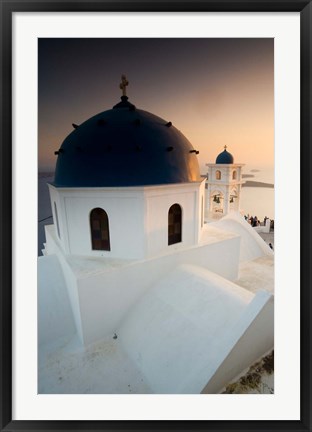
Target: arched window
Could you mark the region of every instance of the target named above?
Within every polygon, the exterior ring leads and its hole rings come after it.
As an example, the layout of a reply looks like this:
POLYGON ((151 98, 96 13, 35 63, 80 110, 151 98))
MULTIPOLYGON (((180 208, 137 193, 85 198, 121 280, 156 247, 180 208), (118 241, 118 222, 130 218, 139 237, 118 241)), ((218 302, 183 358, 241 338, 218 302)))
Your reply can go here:
POLYGON ((237 172, 235 171, 233 171, 232 178, 234 181, 237 177, 237 172))
POLYGON ((109 225, 108 217, 106 212, 100 208, 96 208, 91 211, 90 216, 90 222, 92 245, 92 250, 105 250, 110 251, 109 225))
POLYGON ((180 205, 179 204, 175 204, 170 207, 168 214, 168 245, 178 243, 182 241, 182 210, 180 205))
POLYGON ((217 180, 221 180, 221 171, 217 170, 216 173, 216 178, 217 180))

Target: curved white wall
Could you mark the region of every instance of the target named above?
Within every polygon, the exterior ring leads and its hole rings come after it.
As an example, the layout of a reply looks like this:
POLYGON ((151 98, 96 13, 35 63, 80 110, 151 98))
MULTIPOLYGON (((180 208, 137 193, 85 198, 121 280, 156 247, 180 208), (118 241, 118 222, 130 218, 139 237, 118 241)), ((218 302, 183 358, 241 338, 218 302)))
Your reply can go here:
POLYGON ((216 222, 211 223, 211 225, 230 232, 240 235, 241 239, 240 254, 240 261, 250 261, 259 257, 267 255, 274 255, 270 248, 259 235, 248 223, 240 214, 236 213, 231 213, 223 218, 216 222))
MULTIPOLYGON (((221 366, 243 336, 253 324, 267 303, 273 297, 269 294, 262 292, 256 295, 204 269, 194 266, 185 265, 177 268, 156 284, 146 294, 130 311, 118 331, 118 337, 126 351, 142 372, 154 393, 200 393, 209 381, 214 377, 221 366)), ((269 323, 265 326, 256 324, 251 338, 245 339, 240 350, 236 350, 232 357, 233 363, 225 369, 228 373, 226 379, 233 379, 249 350, 252 356, 265 353, 273 344, 273 328, 272 323, 273 307, 264 316, 269 323)), ((214 387, 217 393, 223 386, 223 377, 214 380, 214 387)))

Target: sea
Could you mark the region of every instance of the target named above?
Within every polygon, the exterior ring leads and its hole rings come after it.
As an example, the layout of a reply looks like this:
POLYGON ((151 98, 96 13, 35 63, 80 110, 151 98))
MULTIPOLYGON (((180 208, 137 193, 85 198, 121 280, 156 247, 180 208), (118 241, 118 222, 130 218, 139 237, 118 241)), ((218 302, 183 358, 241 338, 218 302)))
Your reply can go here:
MULTIPOLYGON (((266 215, 269 219, 274 219, 275 211, 275 188, 253 187, 243 187, 242 189, 240 207, 243 213, 250 216, 256 216, 261 222, 266 215)), ((274 185, 274 166, 259 166, 245 165, 243 168, 243 175, 254 176, 252 177, 244 178, 245 181, 252 181, 266 183, 274 185)))
MULTIPOLYGON (((271 219, 274 219, 274 188, 254 187, 243 187, 241 195, 241 210, 244 215, 255 216, 261 221, 267 216, 271 219)), ((44 225, 53 223, 51 207, 47 183, 52 182, 55 174, 42 172, 38 176, 38 256, 42 255, 43 242, 45 242, 44 225)), ((243 174, 249 176, 243 180, 246 180, 274 184, 274 167, 266 166, 253 166, 245 165, 243 168, 243 174)))

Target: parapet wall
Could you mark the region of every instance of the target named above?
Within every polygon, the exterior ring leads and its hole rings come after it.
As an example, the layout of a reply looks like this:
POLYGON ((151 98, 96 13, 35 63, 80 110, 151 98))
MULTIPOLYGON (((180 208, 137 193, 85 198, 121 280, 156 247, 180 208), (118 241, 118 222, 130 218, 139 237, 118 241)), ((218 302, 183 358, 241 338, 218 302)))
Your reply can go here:
POLYGON ((216 227, 238 235, 241 237, 240 254, 240 262, 250 261, 263 256, 268 255, 273 255, 273 253, 269 246, 267 245, 255 230, 240 214, 236 213, 232 213, 217 221, 210 224, 216 227))

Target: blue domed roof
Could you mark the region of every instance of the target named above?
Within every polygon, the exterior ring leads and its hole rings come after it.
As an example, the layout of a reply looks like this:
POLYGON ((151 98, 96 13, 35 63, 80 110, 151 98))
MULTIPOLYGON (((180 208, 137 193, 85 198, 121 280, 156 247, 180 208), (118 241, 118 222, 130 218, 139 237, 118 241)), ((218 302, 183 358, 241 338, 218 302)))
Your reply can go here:
POLYGON ((148 112, 137 109, 128 100, 127 96, 122 96, 122 101, 112 109, 98 114, 78 126, 74 124, 75 130, 68 135, 57 152, 58 156, 57 160, 54 183, 55 187, 88 187, 133 186, 193 182, 201 180, 196 152, 190 143, 183 134, 168 122, 148 112))
POLYGON ((231 153, 230 153, 226 150, 226 146, 225 145, 224 151, 219 154, 216 159, 216 164, 232 164, 234 163, 234 159, 231 153))

